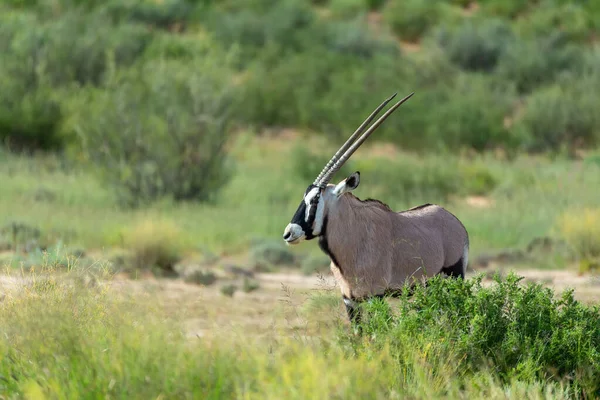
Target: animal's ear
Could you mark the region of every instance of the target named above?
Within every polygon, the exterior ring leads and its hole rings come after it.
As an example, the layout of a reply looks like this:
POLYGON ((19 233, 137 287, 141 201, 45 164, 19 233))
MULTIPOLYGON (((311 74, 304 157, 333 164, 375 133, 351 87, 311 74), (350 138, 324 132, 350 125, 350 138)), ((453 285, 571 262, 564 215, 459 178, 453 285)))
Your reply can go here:
POLYGON ((360 182, 360 172, 356 171, 338 184, 336 186, 334 189, 334 194, 338 197, 347 192, 350 192, 357 188, 360 182))

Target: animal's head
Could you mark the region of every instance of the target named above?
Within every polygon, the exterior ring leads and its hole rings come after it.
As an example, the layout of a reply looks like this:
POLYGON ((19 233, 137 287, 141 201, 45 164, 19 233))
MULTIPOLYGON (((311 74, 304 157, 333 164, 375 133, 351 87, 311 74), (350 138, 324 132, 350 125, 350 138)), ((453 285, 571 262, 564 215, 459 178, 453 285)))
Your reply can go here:
POLYGON ((303 240, 310 240, 321 235, 324 222, 328 215, 328 211, 342 195, 357 188, 360 182, 360 174, 358 170, 336 185, 328 183, 332 177, 377 127, 397 108, 415 93, 411 93, 393 106, 372 125, 365 131, 367 126, 385 106, 390 101, 397 95, 395 94, 386 100, 366 119, 326 165, 312 184, 308 186, 298 207, 290 222, 286 227, 283 234, 283 238, 288 245, 298 244, 303 240), (361 136, 355 141, 360 134, 361 136))

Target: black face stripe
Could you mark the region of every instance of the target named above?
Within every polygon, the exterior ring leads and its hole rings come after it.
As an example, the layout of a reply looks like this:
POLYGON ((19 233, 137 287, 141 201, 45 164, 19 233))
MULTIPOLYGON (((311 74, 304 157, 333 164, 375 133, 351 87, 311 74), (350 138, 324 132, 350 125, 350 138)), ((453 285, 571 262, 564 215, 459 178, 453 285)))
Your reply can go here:
MULTIPOLYGON (((306 209, 307 205, 304 199, 302 200, 291 221, 291 223, 299 225, 305 233, 305 239, 308 240, 312 239, 316 237, 313 233, 313 224, 316 218, 316 214, 321 193, 320 188, 315 195, 311 200, 309 205, 310 209, 309 211, 308 218, 306 216, 306 209)), ((305 196, 312 190, 318 186, 316 186, 311 184, 305 192, 305 196)))

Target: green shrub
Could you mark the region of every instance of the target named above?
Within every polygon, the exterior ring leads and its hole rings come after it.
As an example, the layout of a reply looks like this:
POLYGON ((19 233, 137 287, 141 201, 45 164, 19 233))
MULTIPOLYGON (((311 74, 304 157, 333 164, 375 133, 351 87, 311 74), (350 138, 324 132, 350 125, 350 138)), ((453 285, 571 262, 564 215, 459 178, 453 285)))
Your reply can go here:
POLYGON ((222 294, 228 297, 233 297, 238 288, 235 284, 229 284, 221 286, 220 290, 222 294))
POLYGON ((514 18, 518 16, 529 8, 536 8, 538 5, 532 5, 533 2, 526 0, 482 0, 480 3, 482 7, 482 12, 487 14, 501 16, 510 18, 514 18))
MULTIPOLYGON (((414 90, 413 81, 414 71, 410 63, 403 64, 400 57, 383 54, 377 55, 369 60, 349 54, 342 54, 321 48, 316 49, 284 58, 269 68, 263 65, 253 68, 246 85, 244 97, 253 99, 243 111, 247 121, 261 127, 268 126, 292 126, 318 131, 338 141, 346 139, 381 102, 395 92, 405 95, 414 90)), ((392 118, 382 126, 374 137, 382 139, 386 137, 386 132, 397 134, 399 125, 407 125, 415 117, 403 110, 414 107, 412 98, 398 113, 402 113, 407 119, 392 118)))
POLYGON ((366 3, 369 10, 377 10, 381 9, 386 2, 388 0, 364 0, 366 3))
POLYGON ((322 42, 328 50, 337 53, 354 56, 360 58, 371 59, 377 56, 388 55, 392 57, 400 56, 400 52, 396 42, 391 38, 384 35, 374 35, 362 19, 354 19, 349 21, 330 23, 325 26, 322 42))
POLYGON ((538 36, 555 35, 558 33, 570 42, 576 41, 583 42, 590 38, 593 33, 593 14, 586 10, 584 4, 578 4, 575 2, 570 2, 563 4, 557 4, 552 1, 546 1, 532 8, 530 12, 519 20, 516 24, 516 28, 524 35, 538 36))
POLYGON ((304 46, 304 35, 308 28, 313 25, 316 17, 309 4, 301 1, 293 0, 283 0, 271 4, 267 1, 258 2, 254 7, 247 5, 239 9, 215 9, 205 15, 205 23, 208 29, 213 33, 215 38, 226 47, 239 44, 243 52, 243 60, 248 60, 256 56, 267 44, 275 44, 277 48, 282 54, 300 49, 304 46))
POLYGON ((183 246, 181 233, 178 227, 170 220, 144 220, 131 227, 128 228, 122 232, 123 245, 132 252, 133 258, 131 267, 141 270, 151 270, 156 268, 159 273, 174 273, 174 266, 182 258, 183 246))
POLYGON ((77 134, 83 154, 103 181, 113 186, 124 205, 137 206, 164 198, 179 200, 211 201, 228 181, 232 171, 224 148, 232 122, 230 115, 234 108, 232 77, 226 59, 213 56, 184 63, 173 61, 157 60, 115 75, 105 89, 92 89, 82 92, 72 100, 73 115, 65 129, 77 134))
MULTIPOLYGON (((45 84, 33 85, 23 75, 12 72, 8 72, 0 67, 0 141, 11 149, 19 151, 44 150, 55 150, 63 147, 63 139, 60 134, 60 125, 63 119, 63 110, 52 89, 45 84)), ((34 74, 33 80, 37 79, 34 74)))
POLYGON ((528 40, 524 39, 516 42, 508 48, 498 67, 498 72, 500 76, 515 83, 518 91, 522 93, 528 92, 548 82, 552 81, 563 72, 579 70, 583 62, 583 53, 580 48, 562 40, 556 35, 528 40))
POLYGON ((598 80, 593 77, 585 77, 575 81, 571 80, 535 91, 527 99, 524 110, 516 122, 513 129, 524 138, 524 147, 529 151, 537 152, 548 151, 572 150, 579 147, 593 145, 599 142, 600 119, 598 118, 597 105, 600 100, 596 89, 598 80))
POLYGON ((191 272, 185 276, 184 281, 188 283, 192 283, 198 285, 209 286, 213 284, 217 281, 217 276, 213 272, 209 271, 204 271, 199 269, 191 272))
POLYGON ((194 8, 191 2, 187 0, 169 0, 157 2, 137 1, 138 0, 120 1, 109 2, 106 7, 106 12, 110 15, 113 20, 121 22, 126 21, 143 23, 148 25, 162 29, 167 29, 177 26, 181 29, 187 24, 194 8))
POLYGON ((568 211, 559 217, 558 222, 558 226, 560 233, 575 253, 577 258, 592 261, 600 261, 600 209, 585 209, 578 211, 568 211))
POLYGON ((385 19, 392 29, 401 39, 411 41, 416 41, 440 20, 440 9, 436 1, 410 0, 389 0, 382 10, 385 19))
POLYGON ((260 287, 260 283, 256 280, 251 279, 247 278, 244 278, 242 287, 242 291, 246 293, 249 293, 258 290, 260 287))
POLYGON ((364 341, 354 346, 358 352, 365 346, 387 346, 393 352, 399 370, 404 370, 409 352, 415 350, 423 355, 423 362, 435 366, 437 361, 442 360, 467 375, 474 374, 491 365, 503 383, 518 379, 523 382, 554 380, 559 382, 568 379, 575 390, 589 398, 600 391, 600 376, 595 373, 600 365, 600 310, 598 306, 587 306, 575 300, 570 289, 556 297, 552 290, 539 284, 519 285, 520 278, 511 273, 505 280, 497 279, 492 286, 482 285, 483 275, 467 280, 445 279, 438 277, 430 280, 427 287, 417 286, 411 298, 406 293, 401 299, 396 313, 383 301, 373 301, 367 305, 368 316, 363 323, 364 332, 371 337, 371 345, 364 341))
POLYGON ((56 20, 23 26, 19 26, 13 37, 9 59, 21 65, 22 73, 28 74, 32 71, 41 70, 47 77, 49 84, 59 86, 73 82, 98 84, 102 81, 111 62, 117 67, 130 66, 143 52, 150 41, 151 35, 147 30, 139 26, 127 24, 113 26, 110 21, 96 14, 83 14, 72 12, 56 20), (30 55, 37 54, 36 58, 30 55))
POLYGON ((367 5, 365 0, 329 0, 329 8, 334 16, 340 18, 351 18, 361 14, 364 14, 367 10, 368 5, 367 5))
POLYGON ((423 117, 428 118, 424 126, 432 144, 438 144, 449 149, 470 148, 480 151, 500 146, 511 149, 518 144, 517 137, 511 134, 504 124, 505 117, 510 115, 515 101, 515 94, 511 86, 504 82, 496 83, 485 76, 474 74, 461 74, 449 85, 438 92, 435 102, 435 112, 423 117))
POLYGON ((294 266, 297 262, 296 257, 282 241, 260 241, 251 247, 250 256, 252 267, 259 270, 267 270, 273 267, 284 266, 294 266))
POLYGON ((495 18, 477 18, 475 19, 466 19, 462 24, 455 26, 438 28, 434 34, 434 38, 453 63, 468 71, 480 71, 489 72, 493 70, 508 48, 515 40, 511 27, 505 21, 495 18))

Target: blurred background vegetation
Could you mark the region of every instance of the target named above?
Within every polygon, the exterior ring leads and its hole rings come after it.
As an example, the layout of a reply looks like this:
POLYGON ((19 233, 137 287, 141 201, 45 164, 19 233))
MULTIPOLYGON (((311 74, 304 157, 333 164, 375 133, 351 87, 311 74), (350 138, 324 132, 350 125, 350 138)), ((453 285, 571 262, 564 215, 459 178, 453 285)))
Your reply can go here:
MULTIPOLYGON (((336 177, 359 168, 364 176, 358 197, 376 197, 398 209, 424 202, 442 203, 463 219, 472 236, 474 254, 510 248, 524 249, 540 236, 563 240, 571 258, 592 266, 599 255, 597 190, 600 179, 600 90, 600 49, 596 40, 600 24, 600 3, 592 1, 528 0, 310 0, 155 0, 5 0, 0 7, 0 156, 2 240, 6 249, 45 249, 60 243, 87 249, 130 247, 136 249, 161 243, 169 259, 185 251, 225 255, 257 247, 274 248, 280 237, 305 188, 344 139, 384 99, 397 90, 400 97, 414 91, 416 95, 389 119, 336 177), (17 239, 17 225, 36 230, 38 236, 17 239)), ((297 260, 297 265, 323 265, 322 261, 297 260)))

